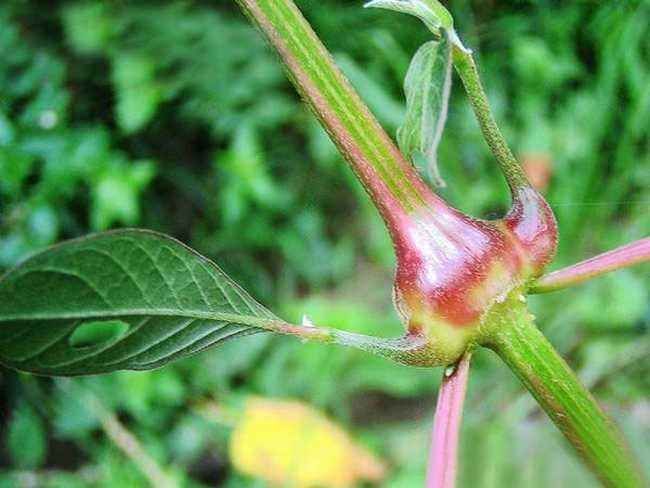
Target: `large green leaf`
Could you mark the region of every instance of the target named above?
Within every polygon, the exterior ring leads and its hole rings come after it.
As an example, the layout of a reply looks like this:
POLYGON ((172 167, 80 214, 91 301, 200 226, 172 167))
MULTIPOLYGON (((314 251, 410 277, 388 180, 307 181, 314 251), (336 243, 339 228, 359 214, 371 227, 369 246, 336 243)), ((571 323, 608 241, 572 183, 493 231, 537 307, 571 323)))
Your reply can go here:
POLYGON ((128 230, 101 234, 65 243, 35 256, 0 279, 0 361, 15 368, 46 374, 74 374, 95 373, 120 369, 147 369, 161 365, 172 359, 191 354, 228 339, 261 331, 278 319, 254 300, 215 265, 175 240, 152 232, 128 230))
POLYGON ((404 89, 407 105, 407 111, 404 123, 398 130, 397 137, 401 151, 412 160, 416 167, 437 186, 444 186, 444 182, 440 176, 437 163, 437 150, 446 121, 451 84, 452 52, 448 35, 443 33, 439 41, 430 41, 421 46, 414 56, 405 78, 404 89))
POLYGON ((173 238, 147 231, 124 230, 98 234, 58 245, 24 262, 0 279, 0 362, 13 368, 47 375, 71 375, 100 373, 123 369, 150 369, 236 337, 267 331, 289 334, 305 339, 344 344, 401 360, 402 355, 412 356, 419 345, 405 339, 381 339, 307 325, 295 326, 282 321, 253 299, 217 266, 173 238))

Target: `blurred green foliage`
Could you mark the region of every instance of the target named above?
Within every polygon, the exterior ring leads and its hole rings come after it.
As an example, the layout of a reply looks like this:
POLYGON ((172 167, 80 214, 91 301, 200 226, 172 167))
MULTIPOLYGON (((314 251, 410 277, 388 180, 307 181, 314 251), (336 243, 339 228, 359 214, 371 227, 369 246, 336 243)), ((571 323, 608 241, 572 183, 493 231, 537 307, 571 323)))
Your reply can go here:
MULTIPOLYGON (((25 256, 59 240, 106 228, 137 225, 173 234, 214 259, 257 298, 287 318, 297 320, 305 313, 317 323, 387 336, 401 330, 389 299, 393 258, 389 240, 363 192, 285 78, 279 63, 230 0, 153 2, 58 1, 48 3, 7 0, 0 7, 0 268, 6 269, 25 256)), ((117 415, 169 477, 186 486, 263 487, 231 470, 227 459, 228 422, 216 423, 199 414, 196 405, 205 400, 227 403, 248 394, 305 399, 334 416, 390 463, 389 487, 422 486, 430 420, 439 371, 413 370, 353 351, 301 344, 288 339, 255 335, 151 373, 122 373, 65 382, 0 371, 0 486, 147 486, 147 480, 136 462, 111 441, 88 394, 117 415)), ((552 174, 546 194, 558 217, 562 237, 557 266, 647 235, 650 227, 650 57, 650 1, 615 2, 481 1, 458 0, 451 7, 464 42, 476 50, 498 120, 518 155, 552 174)), ((540 325, 625 428, 641 459, 650 459, 650 276, 648 265, 614 274, 569 291, 531 299, 540 325)), ((485 351, 476 356, 470 385, 461 462, 461 486, 594 486, 594 481, 563 446, 561 439, 504 367, 485 351)), ((385 128, 393 135, 404 114, 401 85, 410 57, 428 34, 414 19, 361 9, 361 2, 303 0, 298 3, 385 128)), ((442 195, 473 216, 496 217, 507 209, 507 192, 457 85, 438 157, 447 186, 442 195)))

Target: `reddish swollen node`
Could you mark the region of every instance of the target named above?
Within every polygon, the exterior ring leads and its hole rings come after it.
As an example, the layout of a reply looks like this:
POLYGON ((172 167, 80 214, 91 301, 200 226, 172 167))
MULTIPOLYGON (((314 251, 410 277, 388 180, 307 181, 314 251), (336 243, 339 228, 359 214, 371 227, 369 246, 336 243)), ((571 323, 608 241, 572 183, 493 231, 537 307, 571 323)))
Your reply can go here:
POLYGON ((428 335, 430 329, 441 324, 458 329, 479 325, 486 312, 496 303, 504 301, 514 289, 523 285, 532 278, 539 276, 556 251, 557 229, 554 215, 543 197, 529 186, 516 190, 512 208, 503 219, 492 221, 474 219, 450 207, 432 193, 428 205, 394 219, 392 231, 397 258, 397 266, 394 288, 396 306, 411 333, 428 335))

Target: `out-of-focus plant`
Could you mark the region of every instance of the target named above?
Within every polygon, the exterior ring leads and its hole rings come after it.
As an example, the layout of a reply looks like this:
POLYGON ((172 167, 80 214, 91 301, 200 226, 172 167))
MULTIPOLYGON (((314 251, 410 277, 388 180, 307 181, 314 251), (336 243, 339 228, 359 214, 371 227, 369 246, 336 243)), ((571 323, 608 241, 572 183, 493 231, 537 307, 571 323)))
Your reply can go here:
POLYGON ((361 480, 379 482, 385 477, 386 467, 372 454, 352 441, 345 431, 312 408, 298 402, 271 400, 257 397, 247 399, 233 433, 230 448, 230 455, 234 465, 241 471, 269 481, 274 486, 294 486, 301 488, 316 486, 326 486, 334 488, 344 488, 354 485, 361 480))
MULTIPOLYGON (((406 124, 399 131, 400 149, 417 164, 423 155, 432 169, 445 117, 452 60, 464 84, 489 145, 507 178, 513 197, 513 209, 502 221, 476 221, 452 209, 428 189, 391 143, 328 58, 324 50, 291 2, 241 1, 280 52, 298 86, 368 190, 390 229, 397 255, 396 302, 408 332, 402 339, 387 340, 313 326, 308 318, 300 326, 283 322, 256 303, 217 267, 170 238, 142 231, 125 231, 99 235, 61 245, 35 257, 4 276, 0 288, 3 330, 2 359, 9 366, 44 374, 83 374, 125 369, 148 369, 228 339, 262 330, 359 347, 416 366, 450 365, 441 393, 434 439, 454 447, 469 353, 477 344, 494 348, 515 371, 606 484, 632 486, 641 481, 616 432, 550 346, 536 330, 524 304, 524 293, 554 290, 613 269, 649 259, 647 239, 558 272, 539 277, 555 251, 555 221, 543 197, 531 188, 492 119, 470 51, 460 43, 449 14, 435 1, 378 1, 371 4, 413 13, 423 19, 436 38, 415 57, 406 85, 408 103, 406 124), (441 426, 452 426, 443 437, 441 426), (427 89, 430 96, 416 97, 427 89)), ((113 82, 119 88, 116 120, 125 133, 137 131, 151 120, 161 100, 175 90, 154 80, 152 64, 139 53, 113 59, 113 82), (145 85, 142 99, 133 93, 145 85)), ((263 178, 238 190, 281 211, 284 197, 269 179, 263 178)), ((248 164, 256 164, 252 127, 235 122, 233 152, 248 164)), ((435 457, 432 463, 432 486, 445 486, 452 482, 453 458, 435 457)), ((134 204, 121 202, 104 217, 93 217, 94 226, 100 230, 116 219, 128 223, 134 204)), ((96 187, 96 207, 114 204, 115 185, 126 185, 109 179, 96 187)), ((150 163, 138 164, 126 188, 142 188, 151 176, 150 163)), ((111 38, 100 31, 95 39, 76 39, 77 44, 90 53, 111 38)), ((75 16, 102 13, 80 10, 69 13, 73 25, 75 16)), ((235 206, 227 219, 235 226, 239 215, 235 206)), ((233 168, 246 175, 246 164, 233 168)))
POLYGON ((109 135, 104 127, 96 125, 73 127, 67 124, 73 109, 64 62, 56 53, 43 50, 35 53, 22 39, 18 26, 10 21, 10 7, 0 8, 0 23, 2 30, 0 44, 4 60, 0 68, 0 82, 4 88, 0 100, 0 171, 3 177, 0 183, 0 202, 2 206, 0 266, 7 267, 23 256, 55 242, 61 231, 72 218, 66 209, 69 203, 80 197, 80 188, 89 187, 89 227, 97 231, 104 230, 115 224, 134 225, 140 218, 139 198, 155 174, 155 164, 150 160, 130 161, 124 153, 112 145, 109 135), (38 185, 30 185, 30 180, 38 178, 38 185))

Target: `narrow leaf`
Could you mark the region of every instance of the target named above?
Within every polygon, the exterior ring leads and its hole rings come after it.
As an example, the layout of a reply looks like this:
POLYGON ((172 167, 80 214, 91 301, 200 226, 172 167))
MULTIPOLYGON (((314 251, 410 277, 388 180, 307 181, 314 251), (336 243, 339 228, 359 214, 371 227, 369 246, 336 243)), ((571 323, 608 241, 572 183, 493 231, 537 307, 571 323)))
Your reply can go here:
POLYGON ((16 369, 49 375, 68 375, 91 374, 127 369, 141 370, 154 368, 233 338, 266 331, 294 335, 301 338, 342 344, 404 361, 417 356, 421 343, 407 339, 383 339, 312 326, 298 326, 282 321, 253 299, 216 265, 173 238, 148 231, 124 230, 99 234, 63 243, 29 259, 0 278, 0 363, 16 369))
POLYGON ((407 108, 406 118, 402 126, 398 129, 397 136, 399 146, 404 155, 410 158, 423 175, 427 176, 436 186, 446 186, 440 176, 437 164, 437 149, 441 139, 447 116, 451 84, 452 53, 449 38, 445 32, 439 41, 430 41, 421 46, 414 56, 406 76, 404 86, 407 108))
POLYGON ((363 6, 367 8, 381 8, 409 14, 420 18, 424 23, 434 34, 438 35, 441 28, 449 30, 453 29, 453 18, 446 8, 438 0, 372 0, 363 6))

